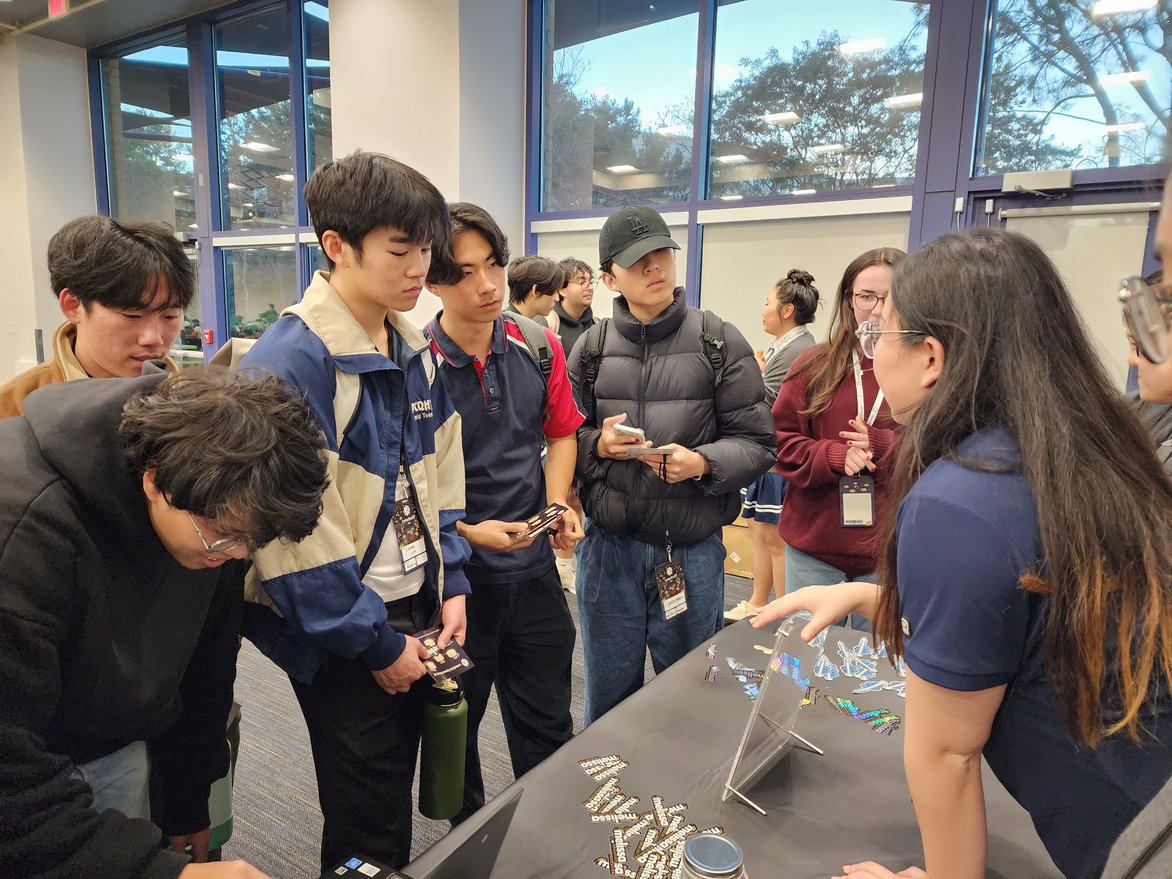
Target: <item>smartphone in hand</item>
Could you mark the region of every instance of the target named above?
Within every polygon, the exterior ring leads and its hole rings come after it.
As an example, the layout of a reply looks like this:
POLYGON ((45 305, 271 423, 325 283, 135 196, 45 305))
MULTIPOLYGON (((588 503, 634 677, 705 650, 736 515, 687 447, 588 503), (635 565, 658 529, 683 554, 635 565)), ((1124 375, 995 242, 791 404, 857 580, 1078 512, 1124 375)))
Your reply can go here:
POLYGON ((641 428, 626 425, 628 424, 619 423, 612 426, 613 431, 620 436, 626 436, 633 437, 640 443, 647 441, 644 432, 641 428))

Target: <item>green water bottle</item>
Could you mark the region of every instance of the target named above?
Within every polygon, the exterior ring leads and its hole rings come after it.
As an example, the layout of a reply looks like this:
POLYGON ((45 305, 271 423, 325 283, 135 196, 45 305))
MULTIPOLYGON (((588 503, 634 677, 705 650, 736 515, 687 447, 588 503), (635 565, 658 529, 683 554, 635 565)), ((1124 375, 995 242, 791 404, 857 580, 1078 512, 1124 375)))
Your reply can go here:
POLYGON ((449 689, 434 686, 430 692, 430 701, 425 705, 422 738, 419 803, 420 812, 426 817, 439 820, 451 818, 459 812, 463 804, 468 705, 458 684, 449 689))

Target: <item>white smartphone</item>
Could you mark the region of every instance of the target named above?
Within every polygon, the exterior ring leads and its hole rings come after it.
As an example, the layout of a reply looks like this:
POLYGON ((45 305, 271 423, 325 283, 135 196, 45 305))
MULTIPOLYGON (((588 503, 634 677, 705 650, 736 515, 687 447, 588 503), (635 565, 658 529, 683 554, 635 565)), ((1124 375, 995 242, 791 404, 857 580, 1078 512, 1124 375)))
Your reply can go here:
POLYGON ((614 424, 612 428, 616 434, 633 437, 640 442, 645 442, 646 440, 644 432, 641 428, 630 426, 625 423, 614 424))

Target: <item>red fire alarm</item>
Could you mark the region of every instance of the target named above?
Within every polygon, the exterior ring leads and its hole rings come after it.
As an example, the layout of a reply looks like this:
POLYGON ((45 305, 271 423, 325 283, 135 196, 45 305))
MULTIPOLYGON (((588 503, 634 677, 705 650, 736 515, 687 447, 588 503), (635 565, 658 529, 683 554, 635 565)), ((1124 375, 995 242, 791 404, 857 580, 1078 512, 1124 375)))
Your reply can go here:
POLYGON ((214 343, 214 329, 205 329, 203 332, 203 343, 209 345, 214 343))

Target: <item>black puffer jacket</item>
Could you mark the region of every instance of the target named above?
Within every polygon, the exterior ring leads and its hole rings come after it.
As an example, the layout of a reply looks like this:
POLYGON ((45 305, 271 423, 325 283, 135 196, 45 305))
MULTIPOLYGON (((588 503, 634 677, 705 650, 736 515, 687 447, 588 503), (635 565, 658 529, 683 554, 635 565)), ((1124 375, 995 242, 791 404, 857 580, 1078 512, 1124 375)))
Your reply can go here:
MULTIPOLYGON (((673 545, 686 546, 700 542, 736 518, 740 503, 739 491, 769 469, 775 458, 776 442, 771 415, 764 402, 764 385, 750 345, 733 325, 724 323, 724 376, 718 388, 702 337, 703 313, 686 305, 683 288, 676 288, 673 304, 646 326, 632 316, 623 297, 615 299, 614 316, 606 333, 594 391, 596 402, 593 418, 580 428, 577 473, 585 512, 609 533, 663 546, 668 531, 673 545), (711 474, 669 486, 643 462, 600 459, 595 452, 602 420, 625 411, 628 424, 643 428, 647 439, 658 445, 677 443, 698 452, 709 462, 711 474)), ((572 383, 580 398, 583 393, 583 357, 588 336, 583 336, 575 346, 568 363, 572 383)))

